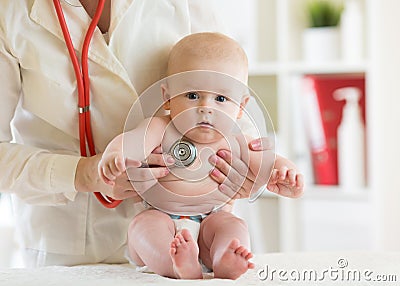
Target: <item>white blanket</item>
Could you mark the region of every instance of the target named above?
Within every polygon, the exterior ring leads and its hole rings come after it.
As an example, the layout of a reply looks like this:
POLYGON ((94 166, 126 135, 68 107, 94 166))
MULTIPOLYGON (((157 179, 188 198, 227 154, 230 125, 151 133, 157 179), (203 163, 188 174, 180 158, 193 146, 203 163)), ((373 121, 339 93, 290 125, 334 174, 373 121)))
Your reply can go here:
POLYGON ((108 265, 104 264, 67 267, 55 266, 32 269, 0 269, 0 286, 30 286, 34 285, 43 286, 51 285, 58 286, 66 285, 79 286, 121 286, 144 285, 233 285, 296 285, 396 285, 400 285, 400 253, 342 252, 335 252, 331 253, 276 253, 257 255, 252 259, 256 266, 254 270, 250 270, 236 281, 218 279, 214 279, 211 274, 204 274, 204 280, 178 280, 166 278, 153 274, 137 272, 133 267, 127 264, 123 265, 108 265))

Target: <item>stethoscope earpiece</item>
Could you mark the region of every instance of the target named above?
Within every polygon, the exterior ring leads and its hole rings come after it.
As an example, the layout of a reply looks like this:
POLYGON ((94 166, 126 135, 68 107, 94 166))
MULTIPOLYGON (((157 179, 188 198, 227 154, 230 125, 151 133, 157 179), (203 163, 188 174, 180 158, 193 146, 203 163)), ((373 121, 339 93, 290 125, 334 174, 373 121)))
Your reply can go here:
POLYGON ((188 141, 184 140, 177 140, 171 147, 169 152, 171 156, 175 159, 175 164, 173 164, 177 167, 187 167, 191 165, 193 163, 197 156, 197 149, 194 144, 188 141))

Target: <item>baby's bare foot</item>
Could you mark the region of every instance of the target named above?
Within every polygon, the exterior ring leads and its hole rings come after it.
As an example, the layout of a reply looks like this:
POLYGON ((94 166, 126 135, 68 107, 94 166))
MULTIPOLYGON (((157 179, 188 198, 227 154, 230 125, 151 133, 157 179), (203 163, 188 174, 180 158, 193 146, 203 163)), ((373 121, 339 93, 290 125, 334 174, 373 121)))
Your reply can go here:
POLYGON ((183 229, 180 233, 177 234, 171 243, 170 254, 173 264, 174 270, 178 278, 185 279, 202 279, 202 270, 200 265, 198 259, 199 250, 197 244, 193 239, 190 233, 187 229, 183 229))
POLYGON ((214 278, 219 278, 236 279, 238 278, 249 269, 254 268, 254 264, 248 260, 253 257, 252 253, 243 246, 241 246, 238 239, 233 239, 225 250, 219 258, 217 256, 213 264, 214 278))

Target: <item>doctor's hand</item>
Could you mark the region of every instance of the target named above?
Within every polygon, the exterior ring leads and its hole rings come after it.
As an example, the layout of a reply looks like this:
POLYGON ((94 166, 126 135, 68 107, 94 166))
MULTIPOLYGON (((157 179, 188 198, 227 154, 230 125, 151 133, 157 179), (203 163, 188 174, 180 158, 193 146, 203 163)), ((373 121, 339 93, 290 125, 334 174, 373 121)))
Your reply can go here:
MULTIPOLYGON (((157 179, 163 177, 167 174, 165 167, 153 168, 137 168, 134 162, 128 162, 127 170, 115 177, 112 184, 106 184, 99 172, 99 163, 102 157, 102 153, 101 153, 91 157, 82 157, 78 163, 75 178, 75 187, 78 192, 99 192, 112 198, 117 200, 121 200, 129 198, 140 198, 133 186, 131 180, 136 181, 139 183, 134 182, 135 188, 147 189, 154 185, 157 179)), ((157 164, 162 165, 164 161, 162 154, 155 153, 150 155, 147 160, 148 164, 155 165, 157 164)))
MULTIPOLYGON (((249 198, 252 191, 256 191, 263 186, 267 184, 271 170, 265 170, 265 175, 253 174, 245 162, 243 162, 240 158, 233 156, 231 152, 227 150, 219 150, 216 155, 210 157, 210 162, 216 167, 210 174, 211 178, 219 184, 219 190, 233 199, 249 198)), ((255 139, 249 142, 248 146, 251 151, 260 151, 260 157, 267 153, 263 151, 269 151, 273 149, 273 144, 268 138, 264 137, 263 138, 255 139)))
POLYGON ((127 178, 126 174, 121 176, 117 177, 113 186, 106 184, 99 174, 98 171, 98 165, 102 157, 102 152, 96 155, 91 157, 83 157, 79 160, 76 171, 75 180, 75 189, 79 192, 99 192, 110 197, 114 199, 123 199, 137 196, 136 192, 132 192, 132 187, 127 178))
MULTIPOLYGON (((160 178, 164 177, 170 173, 167 167, 173 165, 175 161, 172 156, 162 153, 161 146, 156 147, 144 162, 139 162, 141 167, 127 167, 126 172, 128 175, 130 184, 134 188, 136 192, 143 193, 149 189, 157 183, 160 178)), ((131 166, 134 160, 131 160, 126 163, 131 166)))

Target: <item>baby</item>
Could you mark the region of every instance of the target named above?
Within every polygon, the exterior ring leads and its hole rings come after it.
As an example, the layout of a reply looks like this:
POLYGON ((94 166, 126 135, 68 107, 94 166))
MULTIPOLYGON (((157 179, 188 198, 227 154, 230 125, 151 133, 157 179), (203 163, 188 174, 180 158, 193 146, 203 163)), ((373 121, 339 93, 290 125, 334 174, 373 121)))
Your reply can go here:
POLYGON ((135 216, 129 228, 128 237, 128 247, 130 258, 139 266, 147 266, 156 273, 168 277, 187 279, 202 279, 202 269, 199 258, 205 266, 214 271, 214 277, 236 279, 255 265, 248 260, 253 256, 250 250, 249 235, 245 223, 230 212, 234 201, 219 190, 218 185, 208 174, 219 171, 214 169, 212 164, 216 159, 215 153, 222 149, 228 150, 245 162, 254 178, 261 172, 265 176, 272 174, 267 188, 277 193, 280 187, 287 191, 287 196, 297 196, 303 189, 302 175, 297 173, 296 167, 287 159, 277 156, 274 164, 275 155, 271 152, 253 152, 248 149, 249 136, 232 132, 236 124, 236 120, 242 117, 249 95, 246 87, 248 74, 247 58, 241 47, 233 40, 221 34, 215 33, 200 33, 187 36, 178 42, 171 51, 168 63, 168 77, 161 88, 164 101, 163 108, 171 113, 166 116, 154 116, 143 121, 134 129, 119 135, 107 146, 99 166, 100 175, 106 183, 113 184, 113 180, 125 170, 129 160, 143 161, 160 144, 164 151, 177 152, 175 167, 169 169, 169 174, 161 179, 151 189, 141 192, 140 188, 135 188, 140 195, 152 207, 135 216), (191 161, 186 155, 191 152, 195 154, 191 161))

